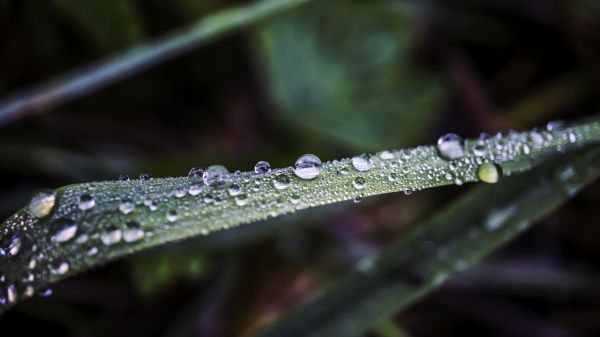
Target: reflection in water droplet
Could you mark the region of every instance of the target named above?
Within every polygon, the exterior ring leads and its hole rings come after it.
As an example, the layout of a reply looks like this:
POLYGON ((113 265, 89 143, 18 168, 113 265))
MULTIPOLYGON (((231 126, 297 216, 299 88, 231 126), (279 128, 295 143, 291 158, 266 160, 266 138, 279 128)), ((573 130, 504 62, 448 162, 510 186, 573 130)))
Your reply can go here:
POLYGON ((8 247, 7 251, 9 256, 13 256, 17 255, 20 251, 22 244, 21 238, 17 235, 13 235, 8 246, 8 247))
POLYGON ((271 171, 271 167, 269 163, 265 161, 260 161, 258 162, 257 162, 254 168, 255 173, 259 174, 263 174, 268 173, 271 171))
POLYGON ((151 174, 144 172, 145 173, 141 173, 139 177, 140 180, 147 182, 152 180, 152 178, 151 174))
POLYGON ((477 170, 477 176, 480 181, 487 183, 494 183, 498 182, 502 175, 502 171, 500 166, 494 163, 487 162, 480 165, 477 170))
POLYGON ((437 142, 437 148, 440 156, 445 159, 452 160, 460 158, 464 156, 463 143, 463 139, 459 136, 453 133, 449 133, 440 137, 437 142))
POLYGON ((352 158, 352 164, 355 169, 360 172, 365 172, 369 170, 371 168, 372 164, 371 159, 365 156, 366 155, 362 155, 360 156, 356 156, 352 158))
POLYGON ((236 196, 240 194, 241 193, 241 189, 239 185, 234 184, 229 187, 228 192, 230 196, 236 196))
POLYGON ((121 230, 115 227, 109 227, 106 232, 102 233, 100 237, 101 241, 107 246, 115 244, 121 241, 122 237, 122 233, 121 230))
POLYGON ((42 218, 50 214, 55 204, 56 200, 56 192, 51 190, 41 190, 36 193, 31 199, 28 208, 29 212, 36 218, 42 218))
POLYGON ((167 221, 172 222, 178 221, 177 220, 178 216, 177 215, 177 211, 175 210, 169 210, 166 215, 166 217, 167 221))
POLYGON ((238 206, 242 206, 246 205, 248 200, 246 194, 241 194, 236 197, 235 201, 238 206))
POLYGON ((284 174, 281 174, 275 178, 274 183, 275 188, 279 190, 283 190, 288 188, 290 184, 290 180, 288 176, 284 174))
POLYGON ((144 231, 141 227, 137 222, 131 222, 127 223, 126 228, 123 232, 123 240, 126 242, 134 242, 139 240, 143 238, 144 236, 144 231))
POLYGON ((93 197, 89 194, 84 194, 80 196, 78 204, 79 209, 84 210, 84 211, 93 208, 95 205, 95 201, 93 197))
POLYGON ((360 203, 362 200, 362 196, 358 195, 360 196, 356 196, 353 198, 353 202, 356 203, 360 203))
POLYGON ((362 189, 364 188, 366 183, 365 179, 361 177, 358 177, 353 180, 353 187, 357 189, 362 189))
POLYGON ((205 184, 209 186, 215 186, 222 185, 227 183, 231 180, 231 176, 227 168, 221 165, 213 165, 209 166, 203 174, 203 179, 205 184))
POLYGON ((316 156, 312 154, 304 154, 297 159, 294 166, 294 174, 301 178, 306 180, 313 179, 319 175, 322 164, 321 160, 316 156))
POLYGON ((188 192, 191 196, 195 196, 199 194, 202 190, 203 185, 195 184, 191 186, 190 186, 188 190, 188 192))
POLYGON ((204 168, 198 167, 193 167, 189 172, 188 174, 188 178, 194 179, 198 178, 202 178, 205 171, 204 168))
POLYGON ((60 243, 68 241, 72 239, 75 235, 77 231, 77 224, 71 220, 65 219, 62 220, 58 220, 55 225, 58 229, 52 238, 52 241, 58 242, 60 243))

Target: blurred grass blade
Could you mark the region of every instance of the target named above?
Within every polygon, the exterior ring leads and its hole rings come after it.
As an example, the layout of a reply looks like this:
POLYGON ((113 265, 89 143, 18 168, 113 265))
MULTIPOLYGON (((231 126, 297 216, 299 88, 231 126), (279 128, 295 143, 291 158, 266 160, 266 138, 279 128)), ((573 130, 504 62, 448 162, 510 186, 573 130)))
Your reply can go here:
POLYGON ((317 300, 297 309, 265 332, 259 335, 263 337, 276 337, 358 336, 437 288, 451 275, 477 263, 486 255, 517 235, 564 203, 580 189, 600 175, 600 148, 594 147, 554 158, 526 173, 508 178, 500 184, 479 186, 455 202, 431 219, 415 225, 413 230, 386 249, 373 261, 371 269, 358 271, 335 284, 317 300))
POLYGON ((560 127, 555 123, 546 131, 515 132, 472 140, 462 141, 457 135, 443 136, 441 144, 394 151, 384 151, 372 156, 362 155, 349 159, 336 160, 296 171, 289 167, 262 173, 249 172, 230 174, 215 166, 206 171, 203 178, 191 177, 168 178, 97 182, 66 186, 54 191, 44 191, 36 195, 28 205, 0 224, 0 312, 21 299, 33 295, 36 290, 71 275, 132 252, 195 235, 206 235, 212 232, 316 206, 391 192, 420 190, 425 188, 479 181, 497 182, 502 173, 509 175, 529 170, 550 155, 600 141, 600 122, 594 120, 568 127, 560 127))
POLYGON ((241 27, 255 23, 270 16, 293 8, 311 0, 263 0, 231 9, 224 10, 201 19, 190 27, 152 43, 140 47, 136 47, 122 54, 59 79, 53 80, 36 88, 15 95, 0 103, 0 125, 30 113, 44 111, 68 102, 79 97, 93 92, 120 80, 162 63, 214 39, 241 27))

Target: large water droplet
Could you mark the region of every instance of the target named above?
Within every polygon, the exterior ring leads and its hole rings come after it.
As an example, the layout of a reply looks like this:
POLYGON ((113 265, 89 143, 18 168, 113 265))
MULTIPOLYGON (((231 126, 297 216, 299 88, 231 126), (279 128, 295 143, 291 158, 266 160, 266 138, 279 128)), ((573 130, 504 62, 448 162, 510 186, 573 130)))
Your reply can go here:
POLYGON ((477 170, 477 176, 480 181, 487 183, 496 183, 500 179, 502 175, 502 171, 500 166, 495 163, 486 162, 480 165, 477 170))
POLYGON ((355 169, 361 172, 365 172, 369 170, 372 166, 372 162, 370 158, 369 158, 364 155, 359 155, 361 156, 356 156, 352 158, 352 164, 355 169))
POLYGON ((231 180, 231 176, 227 168, 221 165, 213 165, 209 166, 203 174, 203 179, 206 185, 211 186, 215 186, 225 184, 231 180))
POLYGON ((441 157, 447 159, 452 160, 460 158, 464 156, 463 143, 463 139, 459 136, 453 133, 449 133, 440 137, 437 142, 437 148, 439 153, 441 157))
POLYGON ((260 161, 258 162, 257 162, 254 168, 254 171, 259 174, 263 174, 268 173, 271 171, 271 167, 269 163, 265 161, 260 161))
POLYGON ((134 242, 139 240, 143 238, 144 236, 144 231, 141 227, 137 222, 128 222, 122 236, 124 241, 127 242, 134 242))
POLYGON ((205 171, 205 169, 201 167, 194 167, 189 171, 188 176, 188 178, 194 179, 198 178, 202 178, 205 171))
POLYGON ((300 156, 295 163, 294 168, 294 173, 302 179, 313 179, 319 175, 322 163, 320 159, 316 156, 312 154, 305 154, 300 156))
POLYGON ((60 243, 68 241, 72 239, 75 235, 77 231, 78 226, 74 221, 68 220, 59 220, 55 226, 59 228, 52 238, 52 241, 58 242, 60 243))
POLYGON ((121 230, 115 227, 109 227, 106 232, 102 233, 100 237, 101 241, 106 245, 112 245, 117 243, 121 241, 122 237, 122 233, 121 230))
POLYGON ((48 215, 52 210, 55 204, 56 200, 56 192, 52 190, 41 190, 34 195, 30 201, 28 208, 30 213, 37 218, 42 218, 48 215))
POLYGON ((95 205, 95 201, 93 197, 89 194, 84 194, 80 196, 78 204, 79 209, 84 210, 84 211, 93 208, 95 205))

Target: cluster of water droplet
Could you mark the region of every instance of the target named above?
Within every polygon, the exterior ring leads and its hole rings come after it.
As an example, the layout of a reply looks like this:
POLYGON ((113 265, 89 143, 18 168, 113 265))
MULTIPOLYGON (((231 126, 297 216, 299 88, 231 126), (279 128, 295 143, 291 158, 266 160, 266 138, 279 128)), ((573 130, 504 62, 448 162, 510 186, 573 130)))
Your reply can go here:
MULTIPOLYGON (((98 260, 110 259, 146 246, 198 234, 205 234, 239 224, 258 220, 318 205, 348 200, 358 202, 366 196, 403 190, 407 194, 428 187, 477 181, 492 183, 499 181, 503 175, 526 169, 534 159, 567 146, 586 142, 600 134, 600 124, 570 129, 551 124, 546 130, 492 135, 483 134, 480 138, 466 141, 454 134, 442 135, 435 146, 424 146, 397 151, 387 151, 324 163, 314 154, 301 155, 292 167, 272 169, 268 162, 259 161, 251 172, 231 172, 222 165, 192 168, 187 177, 154 179, 147 173, 132 181, 125 175, 113 182, 99 182, 70 186, 56 191, 44 190, 36 194, 25 209, 4 222, 0 230, 0 305, 13 303, 21 296, 30 296, 49 281, 60 278, 98 260)), ((492 230, 495 225, 493 220, 489 226, 492 230)))

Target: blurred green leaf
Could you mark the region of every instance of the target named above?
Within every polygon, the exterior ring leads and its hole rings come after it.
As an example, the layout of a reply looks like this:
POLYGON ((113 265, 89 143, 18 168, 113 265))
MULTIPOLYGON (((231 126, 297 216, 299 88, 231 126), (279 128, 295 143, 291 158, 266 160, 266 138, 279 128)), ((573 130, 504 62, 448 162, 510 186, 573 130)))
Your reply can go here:
POLYGON ((418 67, 409 54, 413 39, 411 18, 407 9, 396 2, 372 1, 321 1, 272 20, 258 29, 255 34, 257 59, 265 71, 268 90, 277 111, 281 113, 283 121, 292 129, 303 128, 307 141, 316 140, 329 143, 331 136, 338 142, 365 151, 414 143, 423 139, 445 94, 444 89, 438 77, 418 67))

